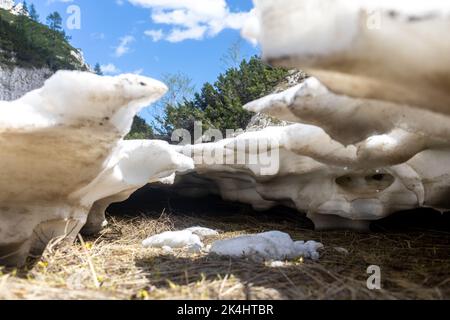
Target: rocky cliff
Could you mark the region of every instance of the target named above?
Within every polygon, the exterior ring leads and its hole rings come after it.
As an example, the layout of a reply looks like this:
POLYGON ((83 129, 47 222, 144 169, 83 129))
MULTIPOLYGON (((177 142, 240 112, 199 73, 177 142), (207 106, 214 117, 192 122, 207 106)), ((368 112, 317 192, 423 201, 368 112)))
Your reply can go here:
POLYGON ((0 100, 4 100, 8 101, 17 99, 30 91, 42 87, 46 79, 48 79, 54 72, 48 68, 44 68, 34 69, 35 68, 28 69, 20 67, 8 67, 0 65, 0 100))
POLYGON ((11 0, 0 0, 0 100, 15 100, 30 91, 42 87, 45 81, 58 70, 64 69, 73 70, 90 70, 89 66, 85 63, 81 51, 71 46, 65 34, 51 29, 35 20, 31 19, 21 3, 16 4, 11 0))

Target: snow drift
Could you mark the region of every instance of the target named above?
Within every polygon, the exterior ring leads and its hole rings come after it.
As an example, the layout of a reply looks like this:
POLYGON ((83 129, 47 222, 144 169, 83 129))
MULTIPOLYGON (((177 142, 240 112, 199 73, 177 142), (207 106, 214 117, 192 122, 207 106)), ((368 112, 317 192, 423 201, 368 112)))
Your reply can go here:
POLYGON ((154 235, 144 240, 142 244, 144 248, 158 248, 162 249, 166 252, 171 253, 174 249, 178 249, 183 248, 187 249, 192 253, 198 253, 204 248, 204 244, 202 240, 217 236, 219 233, 215 230, 207 228, 201 227, 193 227, 178 231, 170 231, 164 232, 160 234, 154 235))
MULTIPOLYGON (((366 160, 360 156, 357 145, 345 146, 334 140, 319 127, 301 124, 294 124, 282 127, 271 127, 255 132, 249 132, 233 138, 214 143, 182 147, 183 153, 195 156, 196 167, 194 171, 179 175, 173 188, 181 194, 201 197, 207 194, 218 194, 225 200, 251 204, 257 210, 266 210, 279 205, 290 207, 307 214, 318 229, 350 228, 360 230, 367 230, 371 221, 386 217, 395 212, 423 207, 430 207, 440 210, 450 209, 448 194, 450 190, 449 170, 450 156, 448 149, 424 150, 410 155, 410 159, 403 162, 385 161, 383 157, 366 160), (271 148, 264 151, 257 146, 266 145, 260 141, 274 141, 271 148), (210 159, 215 153, 225 156, 210 159), (260 159, 270 159, 275 162, 260 161, 260 159), (239 158, 247 159, 239 164, 239 158), (250 162, 249 158, 255 158, 256 162, 250 162), (256 146, 253 150, 248 146, 256 146), (263 153, 270 153, 269 157, 263 153), (231 159, 235 162, 225 161, 231 159)), ((373 145, 373 154, 384 155, 385 145, 373 145)))
POLYGON ((213 143, 184 146, 176 149, 194 160, 196 170, 178 177, 174 188, 185 195, 200 196, 211 193, 220 195, 223 199, 251 204, 256 210, 265 210, 280 205, 287 206, 307 214, 318 229, 346 228, 367 230, 371 221, 378 220, 398 211, 427 207, 442 211, 450 209, 448 197, 450 190, 450 38, 446 35, 450 22, 450 5, 444 1, 407 1, 299 0, 255 0, 255 8, 242 34, 261 43, 264 59, 276 65, 305 69, 313 76, 287 90, 261 98, 246 105, 247 110, 289 122, 283 125, 245 133, 236 137, 213 143))
POLYGON ((318 260, 320 256, 318 251, 324 247, 322 244, 314 241, 293 241, 288 234, 278 231, 273 231, 252 235, 246 235, 224 240, 215 241, 205 249, 203 240, 220 235, 217 231, 211 229, 199 227, 195 227, 177 231, 169 231, 154 235, 144 240, 142 244, 144 248, 158 248, 163 250, 164 252, 171 253, 173 249, 187 249, 193 253, 197 253, 203 249, 206 252, 222 256, 234 257, 238 258, 245 257, 270 260, 293 260, 301 257, 314 260, 318 260))
POLYGON ((335 93, 348 95, 354 97, 394 102, 426 109, 450 115, 450 39, 447 33, 450 26, 450 4, 444 0, 423 1, 419 0, 408 1, 366 0, 254 0, 255 6, 253 17, 249 20, 243 34, 252 41, 258 41, 262 48, 264 59, 276 65, 300 68, 315 76, 335 93))
MULTIPOLYGON (((43 88, 33 91, 13 102, 0 102, 0 264, 23 264, 28 255, 40 254, 51 240, 59 237, 73 239, 86 222, 92 206, 99 200, 113 202, 110 197, 129 193, 145 184, 172 175, 175 171, 193 168, 192 160, 177 153, 164 143, 150 142, 121 141, 130 129, 135 114, 142 108, 159 99, 167 90, 165 85, 155 80, 135 75, 124 75, 116 77, 101 77, 90 73, 61 71, 46 81, 43 88)), ((90 228, 98 228, 103 222, 103 218, 92 219, 90 228)))
POLYGON ((245 106, 249 111, 266 114, 289 123, 279 127, 270 127, 214 143, 182 147, 177 150, 192 157, 196 163, 195 171, 179 177, 175 187, 183 193, 198 196, 214 193, 227 200, 248 203, 258 210, 265 210, 281 204, 306 213, 313 221, 317 229, 349 228, 367 231, 370 222, 386 217, 394 212, 423 207, 429 207, 442 211, 449 209, 450 177, 450 39, 446 34, 449 24, 450 5, 444 1, 409 1, 285 0, 279 1, 255 0, 255 8, 242 34, 261 44, 264 59, 276 65, 304 69, 314 76, 287 90, 258 99, 245 106))
POLYGON ((268 259, 273 260, 282 260, 286 259, 290 260, 302 257, 314 260, 318 260, 320 256, 318 250, 323 248, 323 244, 313 241, 309 241, 305 243, 304 241, 293 241, 289 235, 285 233, 277 231, 272 231, 259 234, 242 236, 226 240, 217 241, 213 243, 210 252, 221 256, 240 257, 251 257, 268 259))

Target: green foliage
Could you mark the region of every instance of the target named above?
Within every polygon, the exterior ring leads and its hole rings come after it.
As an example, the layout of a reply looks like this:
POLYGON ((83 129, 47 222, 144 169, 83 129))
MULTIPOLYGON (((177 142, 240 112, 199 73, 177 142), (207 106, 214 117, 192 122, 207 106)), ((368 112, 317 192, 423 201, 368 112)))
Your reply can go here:
POLYGON ((57 12, 55 11, 47 16, 46 20, 47 24, 51 30, 59 32, 62 30, 62 19, 61 15, 57 12))
POLYGON ((219 129, 225 134, 227 129, 244 129, 248 124, 253 115, 242 108, 242 106, 249 102, 262 97, 272 92, 277 84, 288 75, 288 71, 284 69, 274 68, 262 62, 260 58, 254 56, 249 60, 243 60, 237 68, 233 67, 228 69, 225 73, 220 75, 214 84, 206 83, 203 87, 200 92, 195 94, 193 99, 188 100, 186 99, 181 103, 167 105, 165 116, 158 120, 162 129, 162 133, 170 136, 174 129, 185 129, 189 131, 193 134, 194 121, 202 121, 205 130, 212 128, 219 129))
POLYGON ((29 13, 31 19, 36 22, 39 22, 39 14, 38 14, 36 9, 34 5, 35 4, 31 4, 30 6, 29 13))
MULTIPOLYGON (((47 67, 55 71, 60 69, 77 70, 87 70, 71 53, 71 51, 78 51, 69 44, 63 30, 58 28, 58 19, 52 22, 53 29, 34 21, 38 19, 37 12, 30 18, 23 15, 16 16, 5 10, 0 9, 0 64, 13 67, 18 66, 27 68, 34 67, 38 68, 47 67)), ((58 18, 55 14, 53 17, 58 18)))
POLYGON ((23 10, 24 12, 29 14, 29 12, 28 5, 26 1, 23 1, 23 10))
POLYGON ((66 35, 66 34, 62 26, 63 21, 61 15, 56 11, 47 16, 46 20, 49 28, 56 33, 59 33, 62 37, 62 38, 66 40, 70 40, 70 37, 66 35))
POLYGON ((130 132, 125 139, 129 140, 153 139, 154 138, 154 134, 152 129, 145 121, 145 120, 138 116, 137 115, 134 119, 132 127, 130 132))

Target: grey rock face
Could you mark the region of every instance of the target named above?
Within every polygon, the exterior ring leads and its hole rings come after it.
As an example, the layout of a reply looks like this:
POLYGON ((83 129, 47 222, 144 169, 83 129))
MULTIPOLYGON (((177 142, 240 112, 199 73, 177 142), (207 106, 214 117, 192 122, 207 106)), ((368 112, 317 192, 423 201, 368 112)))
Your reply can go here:
POLYGON ((43 86, 44 83, 54 72, 47 68, 39 69, 28 69, 17 67, 11 68, 0 65, 0 100, 6 101, 10 101, 18 99, 26 93, 39 88, 43 86))

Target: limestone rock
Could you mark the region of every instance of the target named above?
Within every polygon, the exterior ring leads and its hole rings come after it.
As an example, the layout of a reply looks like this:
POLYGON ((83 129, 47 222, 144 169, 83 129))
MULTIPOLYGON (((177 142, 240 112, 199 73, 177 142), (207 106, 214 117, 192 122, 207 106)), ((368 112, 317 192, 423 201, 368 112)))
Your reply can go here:
POLYGON ((15 4, 14 5, 14 0, 0 0, 0 9, 9 10, 13 9, 15 4))
POLYGON ((54 72, 47 68, 35 69, 30 69, 18 67, 9 67, 0 65, 0 100, 9 101, 18 99, 27 93, 42 87, 44 83, 54 72))

